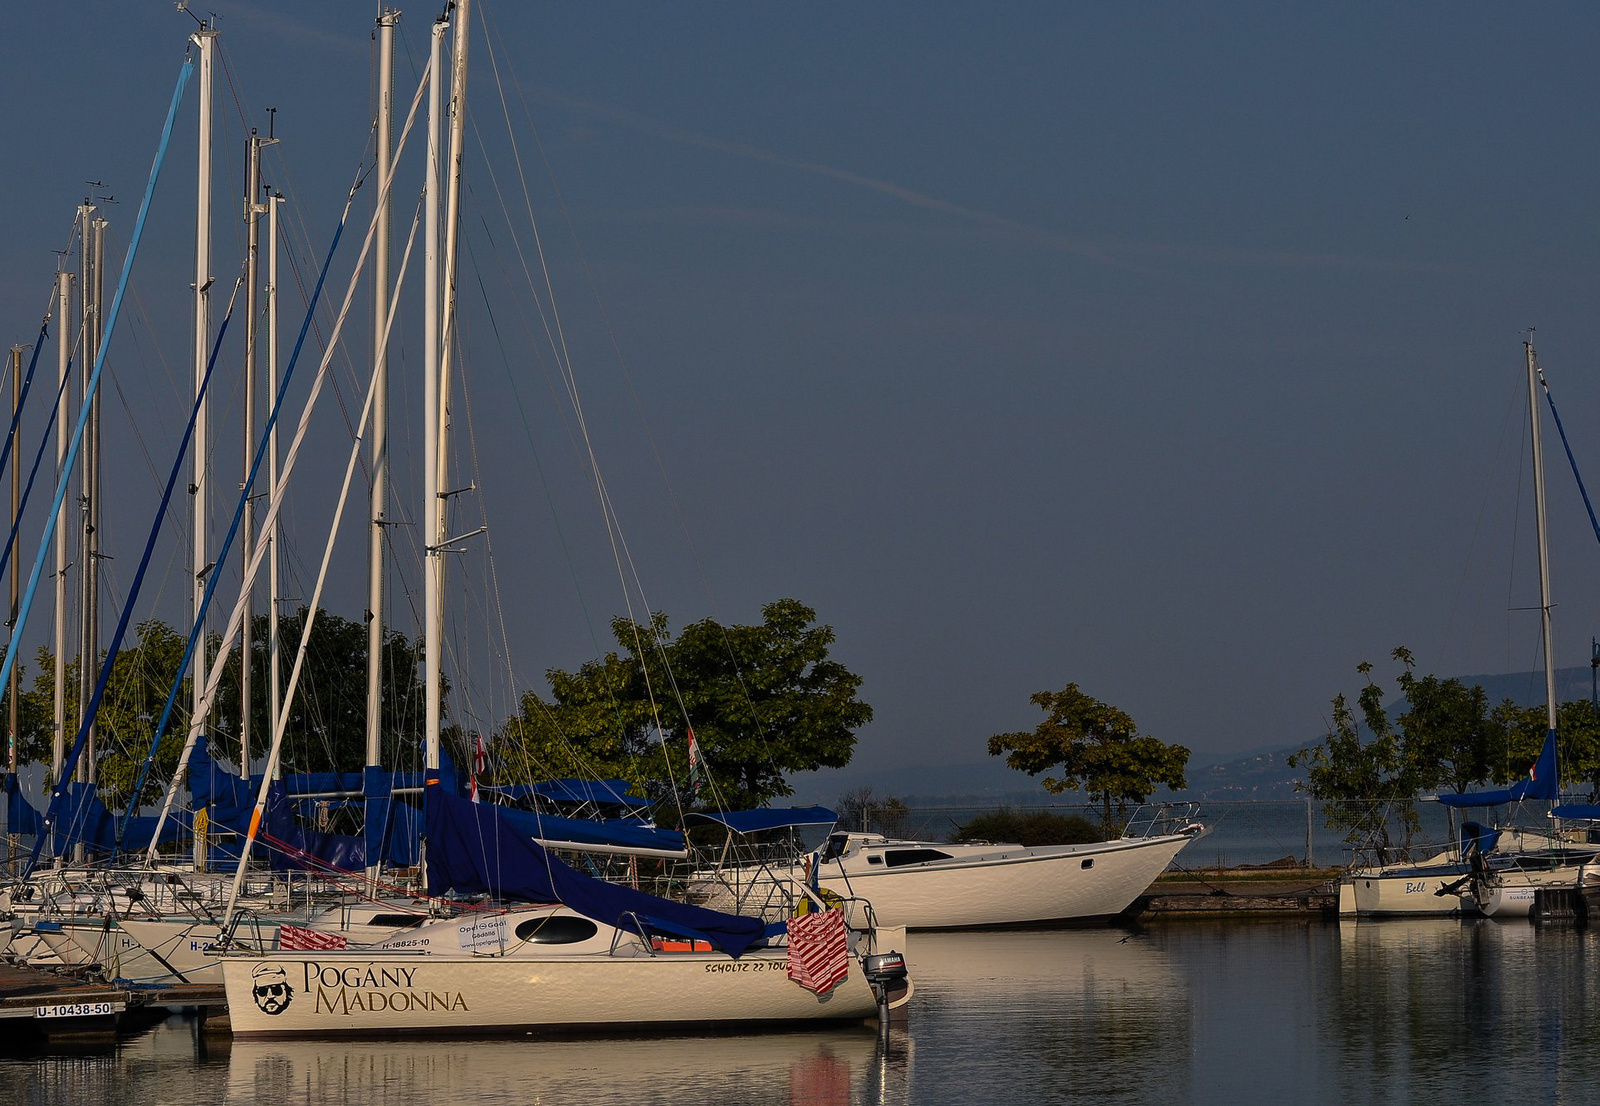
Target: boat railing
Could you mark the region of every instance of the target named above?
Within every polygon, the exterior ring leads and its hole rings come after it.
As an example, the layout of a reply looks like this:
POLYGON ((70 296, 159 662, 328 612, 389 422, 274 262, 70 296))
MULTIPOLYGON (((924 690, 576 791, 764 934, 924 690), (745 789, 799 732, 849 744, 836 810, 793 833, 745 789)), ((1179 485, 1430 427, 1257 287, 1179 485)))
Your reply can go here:
POLYGON ((1200 807, 1199 802, 1171 802, 1156 804, 1145 804, 1135 809, 1124 828, 1122 836, 1130 838, 1141 838, 1162 836, 1189 831, 1191 827, 1197 826, 1200 807))

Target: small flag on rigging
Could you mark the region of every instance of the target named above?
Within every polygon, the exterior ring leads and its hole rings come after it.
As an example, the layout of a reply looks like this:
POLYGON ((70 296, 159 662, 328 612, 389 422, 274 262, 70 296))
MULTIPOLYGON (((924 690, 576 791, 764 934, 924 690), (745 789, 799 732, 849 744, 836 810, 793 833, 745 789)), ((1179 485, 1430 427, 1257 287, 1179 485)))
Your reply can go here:
POLYGON ((472 759, 472 766, 470 776, 470 798, 473 803, 479 803, 479 778, 486 774, 487 762, 486 748, 481 732, 475 734, 476 744, 472 759))
POLYGON ((702 761, 697 740, 691 726, 688 730, 687 742, 690 780, 693 790, 697 793, 701 790, 704 784, 704 777, 702 761))

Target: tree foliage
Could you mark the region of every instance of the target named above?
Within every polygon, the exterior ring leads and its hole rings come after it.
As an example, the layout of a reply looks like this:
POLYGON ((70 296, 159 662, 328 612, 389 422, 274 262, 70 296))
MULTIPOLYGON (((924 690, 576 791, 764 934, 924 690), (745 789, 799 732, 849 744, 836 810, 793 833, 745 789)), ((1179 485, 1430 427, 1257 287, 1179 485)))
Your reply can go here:
MULTIPOLYGON (((367 626, 320 609, 313 624, 304 667, 285 725, 281 767, 286 771, 358 771, 366 764, 367 672, 367 626)), ((421 676, 423 644, 390 629, 384 636, 381 736, 381 763, 396 768, 419 768, 424 735, 425 693, 421 676)), ((270 648, 267 615, 253 619, 251 743, 253 758, 262 756, 270 743, 271 725, 268 703, 270 648)), ((220 751, 237 750, 241 699, 240 648, 236 643, 225 668, 210 726, 220 751)), ((303 605, 292 615, 279 618, 279 664, 285 689, 310 611, 303 605)))
POLYGON ((836 637, 830 626, 817 624, 814 609, 786 598, 763 607, 761 624, 723 626, 710 618, 688 625, 674 638, 663 614, 644 624, 620 617, 611 626, 619 648, 572 671, 549 670, 549 697, 531 691, 523 696, 519 711, 501 727, 493 742, 501 769, 525 777, 599 776, 625 778, 654 797, 674 791, 688 799, 696 794, 687 754, 691 729, 700 753, 703 802, 730 808, 758 805, 791 792, 785 774, 848 764, 857 730, 872 718, 871 708, 856 695, 862 679, 829 656, 836 637))
POLYGON ((1153 737, 1139 734, 1137 725, 1126 712, 1088 696, 1074 682, 1060 692, 1040 692, 1030 697, 1048 716, 1032 731, 998 734, 988 738, 990 755, 1006 755, 1007 765, 1034 776, 1053 769, 1057 774, 1044 777, 1043 786, 1053 794, 1080 788, 1101 806, 1102 826, 1109 837, 1116 827, 1113 809, 1119 817, 1126 814, 1126 804, 1143 802, 1161 785, 1177 789, 1186 786, 1185 769, 1191 751, 1187 747, 1166 744, 1153 737))
POLYGON ((1029 847, 1049 845, 1091 843, 1105 839, 1102 830, 1087 819, 1076 815, 1064 815, 1046 811, 1018 811, 1003 807, 997 810, 976 816, 959 827, 952 840, 959 842, 973 842, 1014 843, 1029 847))
MULTIPOLYGON (((298 691, 286 724, 283 765, 287 771, 359 770, 365 762, 366 626, 321 610, 316 621, 298 691)), ((96 718, 95 776, 102 799, 112 808, 125 806, 143 764, 185 649, 186 635, 157 619, 137 625, 132 640, 117 653, 96 718)), ((386 638, 384 714, 385 764, 406 765, 417 762, 422 735, 421 647, 395 632, 386 638)), ((49 763, 53 756, 52 708, 55 657, 41 647, 32 684, 19 696, 19 759, 49 763)), ((155 802, 175 770, 188 731, 191 675, 184 676, 139 802, 155 802)), ((240 700, 239 649, 236 645, 224 673, 208 733, 221 756, 237 758, 240 700)), ((269 739, 267 617, 259 616, 253 624, 252 758, 264 756, 269 739)), ((65 743, 69 753, 79 727, 79 657, 66 663, 65 743)), ((280 647, 285 681, 306 622, 306 607, 280 621, 280 647)), ((103 657, 90 676, 98 679, 103 657)))
POLYGON ((911 836, 911 810, 905 802, 897 797, 875 795, 871 787, 864 786, 850 790, 839 797, 834 806, 840 829, 876 832, 892 838, 906 838, 911 836))
MULTIPOLYGON (((1372 666, 1364 661, 1357 669, 1367 681, 1358 696, 1359 720, 1341 693, 1333 701, 1333 721, 1322 743, 1294 754, 1288 763, 1308 769, 1304 791, 1324 803, 1325 821, 1353 844, 1374 846, 1381 858, 1397 847, 1406 849, 1418 827, 1415 796, 1435 789, 1462 792, 1490 784, 1504 785, 1522 777, 1538 756, 1549 728, 1545 706, 1523 707, 1508 699, 1490 708, 1483 687, 1464 685, 1459 679, 1417 675, 1411 651, 1398 646, 1390 655, 1403 666, 1395 682, 1403 697, 1403 709, 1391 723, 1384 705, 1384 690, 1371 678, 1372 666)), ((1600 788, 1600 719, 1589 702, 1576 701, 1559 706, 1557 725, 1562 778, 1567 787, 1581 780, 1600 788)))

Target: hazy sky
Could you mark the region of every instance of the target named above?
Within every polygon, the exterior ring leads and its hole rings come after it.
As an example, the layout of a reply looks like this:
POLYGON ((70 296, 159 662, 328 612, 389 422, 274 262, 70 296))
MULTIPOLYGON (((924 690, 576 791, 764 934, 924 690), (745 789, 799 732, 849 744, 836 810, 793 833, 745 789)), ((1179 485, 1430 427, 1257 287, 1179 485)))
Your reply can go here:
MULTIPOLYGON (((460 529, 489 522, 494 575, 481 542, 458 562, 457 711, 490 720, 549 666, 575 667, 608 642, 607 620, 627 611, 581 443, 527 279, 546 297, 526 206, 536 217, 591 440, 646 600, 679 625, 704 616, 750 622, 764 602, 790 595, 816 607, 876 712, 856 755, 862 766, 980 760, 988 734, 1035 724, 1029 693, 1073 682, 1130 712, 1149 733, 1211 753, 1288 744, 1320 733, 1332 694, 1357 687, 1354 665, 1406 643, 1426 672, 1526 670, 1539 660, 1520 342, 1531 325, 1579 460, 1600 488, 1600 316, 1596 315, 1600 13, 1588 5, 869 5, 529 4, 474 0, 491 36, 474 42, 462 306, 470 412, 457 406, 459 486, 479 479, 460 529)), ((0 285, 9 340, 32 341, 75 205, 92 179, 114 191, 112 255, 118 267, 192 20, 162 0, 123 0, 12 11, 3 50, 5 179, 0 285)), ((313 271, 362 156, 370 119, 370 4, 217 2, 227 72, 219 74, 217 290, 238 265, 241 120, 278 108, 269 177, 289 194, 301 267, 313 271)), ((113 368, 143 441, 109 423, 114 587, 126 587, 181 424, 188 346, 195 96, 190 90, 118 340, 113 368)), ((1600 625, 1596 541, 1553 435, 1548 473, 1559 664, 1583 664, 1600 625)), ((315 472, 292 511, 301 585, 308 590, 349 438, 335 407, 319 420, 315 472)), ((397 449, 416 438, 420 327, 395 336, 397 449)), ((331 607, 358 618, 363 601, 361 536, 352 528, 340 548, 331 607)), ((407 10, 395 96, 408 106, 433 11, 407 10)), ((328 293, 338 303, 371 211, 372 182, 361 193, 328 293)), ((362 287, 349 340, 352 367, 371 349, 370 300, 362 287)), ((396 188, 397 255, 421 186, 415 166, 396 188)), ((175 614, 183 580, 171 566, 146 608, 175 614)), ((231 437, 215 447, 234 487, 240 447, 231 437)), ((405 451, 396 491, 414 496, 417 459, 405 451)), ((361 396, 341 360, 342 396, 353 418, 361 396)), ((390 615, 401 630, 416 626, 403 592, 390 615)))

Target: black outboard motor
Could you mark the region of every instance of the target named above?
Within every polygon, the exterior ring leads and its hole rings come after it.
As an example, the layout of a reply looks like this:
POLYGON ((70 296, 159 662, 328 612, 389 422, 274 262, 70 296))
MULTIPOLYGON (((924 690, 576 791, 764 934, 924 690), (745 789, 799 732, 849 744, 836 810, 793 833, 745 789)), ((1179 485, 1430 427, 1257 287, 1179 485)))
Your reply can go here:
POLYGON ((877 1002, 880 1031, 886 1035, 889 1027, 889 1008, 891 992, 903 989, 903 984, 909 977, 903 954, 895 951, 868 955, 863 962, 863 973, 874 993, 877 1002))

